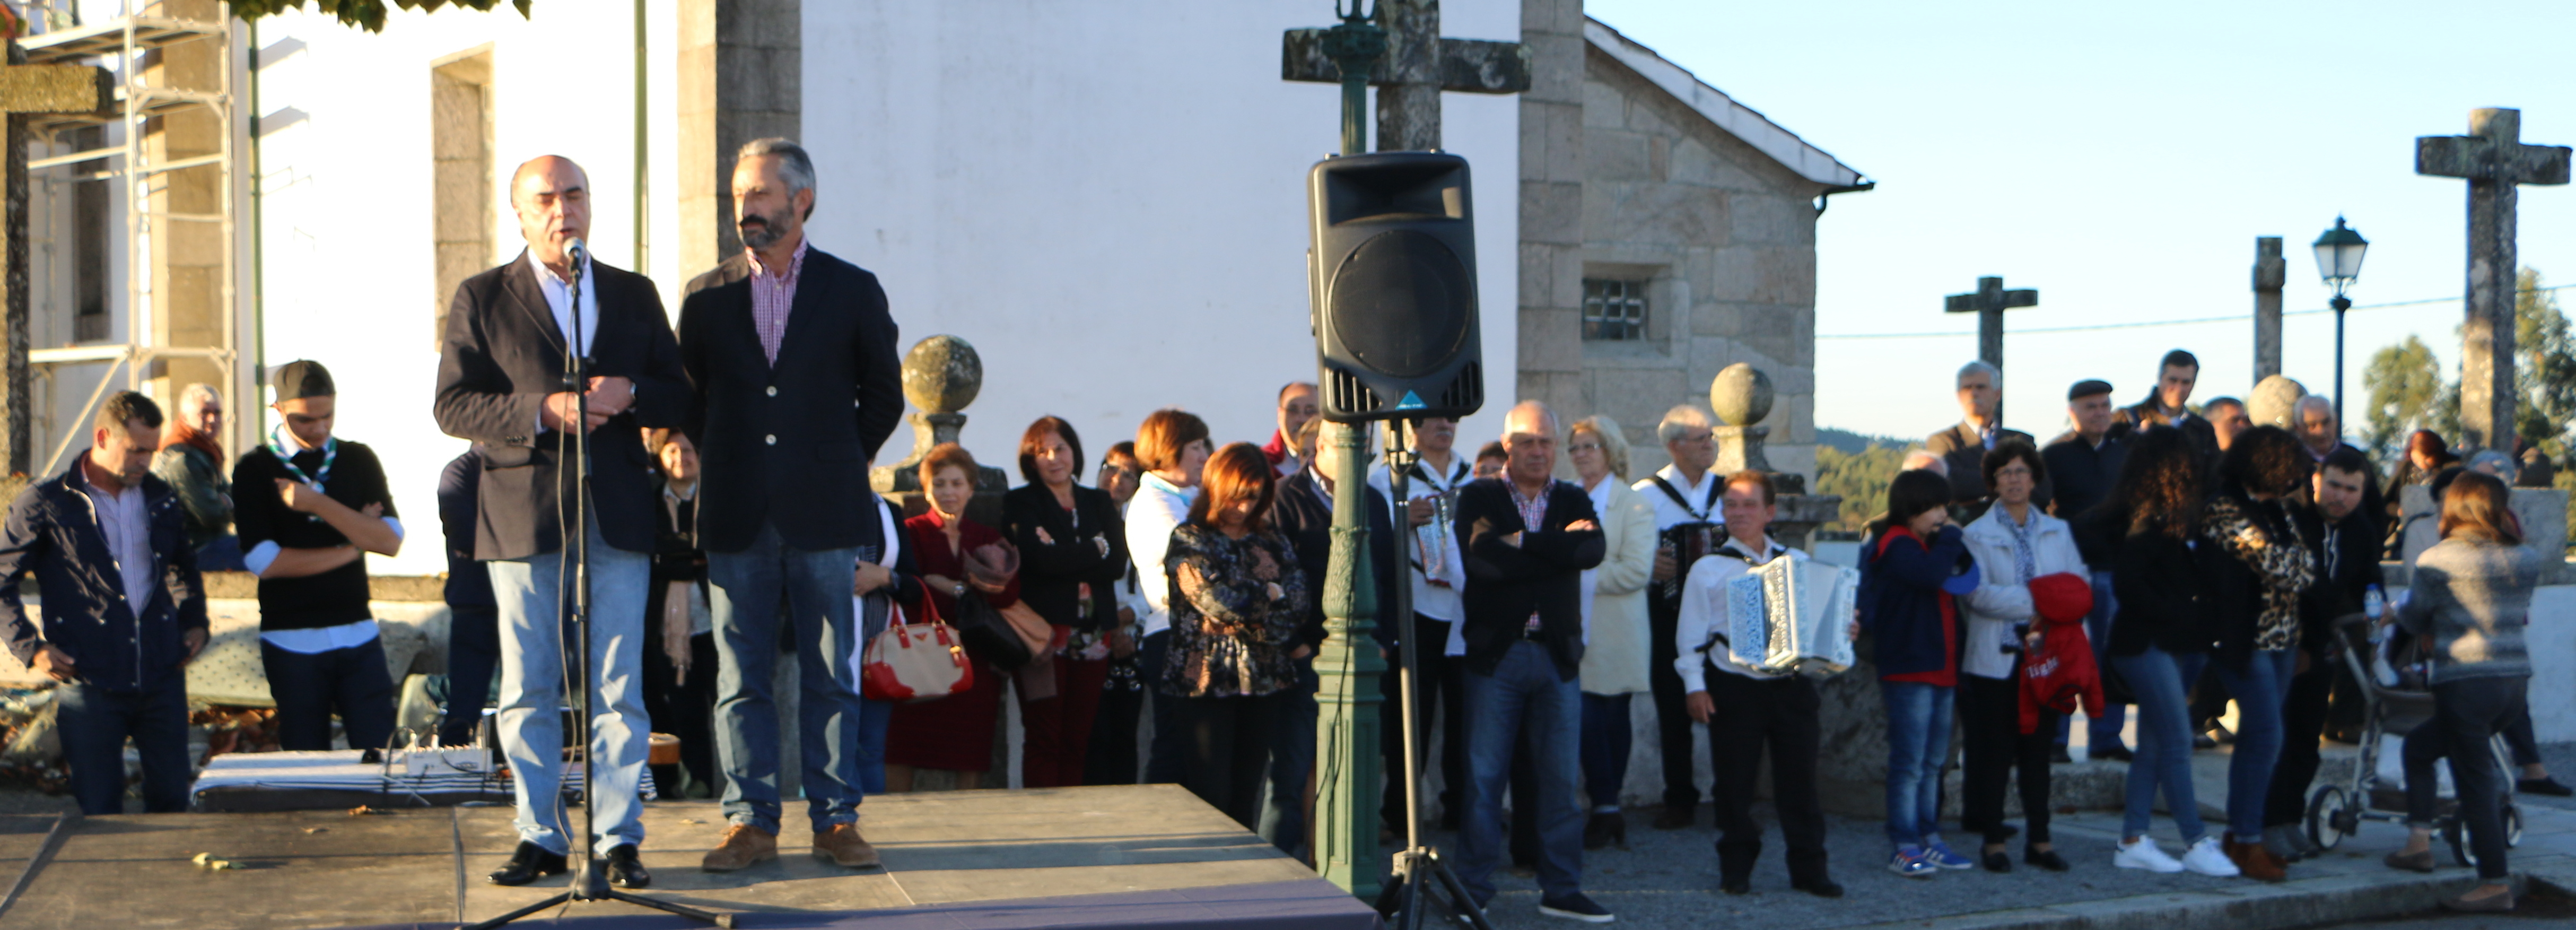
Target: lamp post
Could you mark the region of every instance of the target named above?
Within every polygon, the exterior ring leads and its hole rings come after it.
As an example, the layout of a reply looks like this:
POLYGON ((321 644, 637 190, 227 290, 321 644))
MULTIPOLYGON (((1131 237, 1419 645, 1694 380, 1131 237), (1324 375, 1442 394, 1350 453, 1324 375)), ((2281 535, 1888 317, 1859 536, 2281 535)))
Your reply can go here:
POLYGON ((2345 315, 2352 305, 2346 294, 2347 289, 2358 277, 2368 245, 2367 241, 2356 231, 2349 229, 2344 218, 2339 215, 2334 227, 2324 232, 2312 246, 2321 277, 2334 292, 2330 304, 2335 313, 2336 328, 2335 345, 2334 404, 2337 425, 2344 424, 2343 412, 2345 388, 2344 375, 2344 349, 2345 315))

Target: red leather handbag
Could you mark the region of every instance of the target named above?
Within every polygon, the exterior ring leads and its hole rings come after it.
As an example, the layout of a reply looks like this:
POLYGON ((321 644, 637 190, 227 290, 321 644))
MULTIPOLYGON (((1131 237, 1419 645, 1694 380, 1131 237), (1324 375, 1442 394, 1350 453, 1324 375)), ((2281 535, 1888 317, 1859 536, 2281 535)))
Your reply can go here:
POLYGON ((863 697, 873 700, 913 703, 964 693, 974 688, 973 666, 954 627, 941 621, 926 595, 922 605, 930 620, 926 624, 891 623, 870 642, 862 657, 861 688, 863 697))

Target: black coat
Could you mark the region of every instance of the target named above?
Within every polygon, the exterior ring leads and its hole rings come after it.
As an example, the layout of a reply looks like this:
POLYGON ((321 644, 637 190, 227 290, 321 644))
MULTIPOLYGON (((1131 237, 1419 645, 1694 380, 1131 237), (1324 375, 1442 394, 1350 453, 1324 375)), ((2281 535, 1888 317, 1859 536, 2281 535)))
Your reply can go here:
POLYGON ((2315 557, 2319 578, 2302 599, 2302 646, 2328 656, 2334 623, 2341 618, 2363 612, 2367 588, 2384 583, 2379 557, 2383 536, 2373 511, 2364 504, 2330 527, 2321 511, 2312 505, 2292 508, 2301 535, 2315 557), (2330 541, 2340 554, 2330 559, 2327 550, 2330 541))
POLYGON ((2124 531, 2124 518, 2095 512, 2095 507, 2108 497, 2124 464, 2131 436, 2108 434, 2098 448, 2071 431, 2052 441, 2041 453, 2053 493, 2048 508, 2053 515, 2068 521, 2081 557, 2087 566, 2101 571, 2112 567, 2120 536, 2124 531))
POLYGON ((751 545, 764 522, 774 525, 785 544, 809 551, 871 545, 881 534, 867 469, 900 420, 903 408, 896 344, 899 333, 874 275, 810 247, 802 264, 777 363, 767 360, 754 324, 748 258, 737 254, 686 286, 679 327, 682 360, 696 390, 687 407, 685 431, 697 444, 704 470, 700 535, 707 552, 736 552, 751 545))
MULTIPOLYGON (((1278 481, 1269 517, 1273 529, 1290 540, 1312 596, 1313 608, 1296 641, 1309 647, 1321 644, 1327 637, 1324 608, 1331 543, 1332 507, 1319 494, 1320 484, 1309 469, 1278 481)), ((1408 579, 1394 558, 1394 531, 1386 495, 1371 487, 1365 489, 1375 611, 1372 639, 1382 646, 1393 647, 1398 626, 1390 616, 1396 605, 1396 583, 1408 579)))
POLYGON ((2217 547, 2205 544, 2196 547, 2164 533, 2128 533, 2117 549, 2113 580, 2117 606, 2111 637, 2111 654, 2125 657, 2143 653, 2149 645, 2173 654, 2201 654, 2211 651, 2217 634, 2209 577, 2213 570, 2211 562, 2232 560, 2210 557, 2217 547))
MULTIPOLYGON (((442 432, 477 443, 484 467, 479 488, 475 557, 482 560, 515 559, 562 549, 565 522, 558 519, 559 488, 578 472, 567 430, 537 431, 543 398, 562 390, 565 343, 523 250, 519 258, 460 283, 448 317, 433 410, 442 432)), ((593 261, 598 313, 590 366, 591 375, 623 377, 634 382, 633 406, 589 433, 591 517, 609 546, 644 554, 654 548, 654 467, 640 440, 642 428, 679 426, 690 390, 657 290, 648 278, 593 261)))
POLYGON ((1513 643, 1520 640, 1528 618, 1535 611, 1541 620, 1539 638, 1556 661, 1561 680, 1575 679, 1584 650, 1581 613, 1580 572, 1597 567, 1606 554, 1606 537, 1599 528, 1571 532, 1566 525, 1583 520, 1599 521, 1588 496, 1577 484, 1552 479, 1543 527, 1527 528, 1502 477, 1476 480, 1460 490, 1453 515, 1467 577, 1462 595, 1467 668, 1479 674, 1491 675, 1513 643), (1516 547, 1504 540, 1515 533, 1523 533, 1516 547))
POLYGON ((1021 554, 1020 598, 1050 623, 1086 630, 1101 628, 1103 620, 1114 620, 1117 608, 1115 584, 1125 577, 1129 561, 1122 516, 1107 491, 1078 485, 1073 488, 1074 513, 1067 513, 1043 484, 1031 483, 1003 495, 1004 532, 1021 554), (1083 618, 1079 596, 1082 583, 1091 585, 1092 603, 1089 618, 1083 618), (1043 528, 1050 542, 1040 542, 1038 531, 1043 528), (1106 553, 1098 542, 1107 541, 1106 553))
POLYGON ((475 557, 478 516, 477 500, 483 469, 481 456, 471 448, 443 467, 437 496, 438 508, 449 572, 443 590, 445 603, 452 608, 461 607, 497 610, 497 600, 491 589, 487 567, 475 557))

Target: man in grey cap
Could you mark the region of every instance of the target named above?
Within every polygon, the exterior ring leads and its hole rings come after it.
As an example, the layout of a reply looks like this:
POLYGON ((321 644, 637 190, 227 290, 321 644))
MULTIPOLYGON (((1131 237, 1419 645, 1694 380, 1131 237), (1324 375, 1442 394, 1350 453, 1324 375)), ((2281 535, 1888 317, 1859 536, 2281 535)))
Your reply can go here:
POLYGON ((365 554, 397 555, 404 537, 379 460, 367 446, 335 437, 336 387, 328 371, 318 362, 298 360, 277 368, 271 379, 279 422, 262 445, 239 458, 234 466, 235 520, 248 569, 259 576, 262 660, 276 706, 280 746, 287 750, 330 750, 332 716, 339 715, 350 749, 384 750, 395 730, 394 688, 371 609, 365 554))
MULTIPOLYGON (((2053 487, 2052 514, 2069 522, 2080 554, 2087 567, 2095 605, 2085 624, 2099 667, 2108 667, 2107 643, 2114 609, 2111 572, 2114 547, 2125 530, 2119 517, 2096 512, 2096 506, 2108 496, 2126 456, 2132 433, 2112 430, 2118 413, 2111 400, 2112 384, 2089 378, 2074 384, 2068 392, 2068 410, 2073 429, 2053 439, 2042 451, 2042 458, 2053 487)), ((2121 739, 2126 706, 2113 704, 2089 721, 2088 758, 2128 760, 2132 755, 2121 739)), ((2058 737, 2062 755, 2068 735, 2062 730, 2058 737)))

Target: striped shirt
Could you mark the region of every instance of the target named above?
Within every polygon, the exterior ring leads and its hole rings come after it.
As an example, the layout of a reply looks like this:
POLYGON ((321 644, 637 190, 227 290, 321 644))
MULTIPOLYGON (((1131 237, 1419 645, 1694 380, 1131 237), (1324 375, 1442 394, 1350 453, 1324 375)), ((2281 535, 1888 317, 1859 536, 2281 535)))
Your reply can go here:
POLYGON ((762 265, 758 252, 746 252, 752 268, 751 289, 754 323, 768 361, 774 366, 779 353, 801 272, 801 267, 809 246, 809 240, 801 240, 782 275, 774 275, 762 265))

